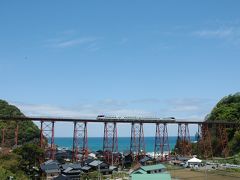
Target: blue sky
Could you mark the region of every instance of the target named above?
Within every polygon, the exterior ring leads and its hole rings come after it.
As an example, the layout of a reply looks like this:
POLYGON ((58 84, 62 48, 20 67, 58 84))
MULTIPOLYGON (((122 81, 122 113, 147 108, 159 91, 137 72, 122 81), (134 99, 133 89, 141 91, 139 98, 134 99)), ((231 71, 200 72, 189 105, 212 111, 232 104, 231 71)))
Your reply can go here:
MULTIPOLYGON (((172 1, 60 1, 44 1, 34 2, 29 0, 16 2, 0 1, 0 98, 18 106, 26 115, 39 116, 94 117, 99 114, 145 116, 173 116, 181 118, 203 119, 211 110, 218 100, 227 95, 239 91, 240 41, 240 1, 234 1, 172 1)), ((55 134, 59 136, 71 136, 71 125, 59 124, 55 134)), ((102 125, 90 125, 89 136, 102 136, 102 130, 95 131, 95 128, 102 125)), ((130 128, 122 125, 119 129, 120 136, 128 136, 130 128)), ((145 135, 153 135, 152 127, 145 127, 145 135)), ((176 134, 176 129, 170 127, 170 135, 176 134)))

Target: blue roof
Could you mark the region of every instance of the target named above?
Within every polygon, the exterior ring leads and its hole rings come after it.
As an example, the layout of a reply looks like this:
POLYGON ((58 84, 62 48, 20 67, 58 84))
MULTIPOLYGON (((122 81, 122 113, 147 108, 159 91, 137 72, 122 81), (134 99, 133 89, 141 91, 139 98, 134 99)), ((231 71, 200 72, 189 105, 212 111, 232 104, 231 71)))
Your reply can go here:
POLYGON ((158 173, 154 174, 132 174, 131 176, 131 180, 171 180, 171 178, 170 174, 166 173, 158 173))
POLYGON ((162 169, 166 169, 167 168, 163 165, 161 164, 157 164, 155 165, 141 166, 142 167, 139 167, 145 171, 149 171, 162 169))

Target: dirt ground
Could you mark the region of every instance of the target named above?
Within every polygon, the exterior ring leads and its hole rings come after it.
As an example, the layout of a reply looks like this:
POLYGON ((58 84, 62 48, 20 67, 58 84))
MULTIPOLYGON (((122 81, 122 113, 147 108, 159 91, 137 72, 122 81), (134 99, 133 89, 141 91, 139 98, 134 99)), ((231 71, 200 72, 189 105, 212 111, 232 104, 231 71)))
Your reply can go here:
POLYGON ((204 171, 202 172, 192 171, 189 169, 179 169, 177 170, 169 170, 168 173, 169 171, 173 180, 206 180, 204 179, 211 180, 239 180, 240 178, 240 173, 221 172, 215 171, 207 172, 206 175, 204 171))

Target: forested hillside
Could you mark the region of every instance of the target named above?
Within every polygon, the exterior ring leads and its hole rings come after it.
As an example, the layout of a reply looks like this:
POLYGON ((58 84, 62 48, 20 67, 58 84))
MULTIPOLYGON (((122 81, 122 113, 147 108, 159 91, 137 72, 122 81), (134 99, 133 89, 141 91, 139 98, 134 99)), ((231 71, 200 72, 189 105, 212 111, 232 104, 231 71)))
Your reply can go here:
MULTIPOLYGON (((211 112, 206 118, 207 121, 220 121, 235 122, 239 122, 240 124, 240 93, 235 93, 237 94, 232 94, 221 99, 216 105, 211 112)), ((233 128, 229 128, 227 129, 228 139, 228 144, 230 152, 232 155, 240 152, 240 131, 235 127, 233 128)), ((211 131, 212 133, 212 143, 213 151, 214 155, 221 155, 221 151, 219 147, 219 143, 215 133, 216 131, 216 127, 212 127, 211 131)))
MULTIPOLYGON (((2 138, 2 130, 5 129, 5 143, 0 145, 1 146, 0 151, 0 179, 2 180, 9 179, 10 176, 17 180, 22 180, 33 179, 38 172, 35 171, 39 166, 40 160, 43 156, 43 150, 38 146, 38 142, 40 131, 36 125, 32 121, 24 122, 18 122, 19 130, 19 134, 18 143, 19 147, 15 147, 14 151, 7 151, 3 149, 10 149, 7 147, 13 147, 14 143, 14 132, 17 125, 15 121, 0 121, 0 138, 2 138)), ((6 101, 0 100, 0 116, 24 116, 24 114, 16 107, 12 105, 9 105, 6 101)))
MULTIPOLYGON (((37 141, 39 137, 40 133, 40 131, 39 129, 33 122, 29 121, 24 121, 26 122, 18 122, 19 131, 18 140, 19 143, 17 144, 23 144, 28 142, 37 141)), ((1 131, 0 135, 0 139, 2 139, 2 130, 5 129, 5 137, 6 141, 5 145, 8 146, 12 146, 14 143, 14 131, 17 125, 15 121, 0 121, 0 129, 1 131)), ((2 100, 0 100, 0 116, 24 116, 24 114, 16 107, 7 103, 6 101, 2 100)))

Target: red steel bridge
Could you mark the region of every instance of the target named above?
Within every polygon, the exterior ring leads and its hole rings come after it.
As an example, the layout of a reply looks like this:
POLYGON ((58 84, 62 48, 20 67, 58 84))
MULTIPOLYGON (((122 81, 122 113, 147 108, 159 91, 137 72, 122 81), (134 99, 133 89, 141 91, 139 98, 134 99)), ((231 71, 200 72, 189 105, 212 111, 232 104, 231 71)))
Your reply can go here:
MULTIPOLYGON (((145 152, 144 133, 143 124, 155 124, 156 127, 155 132, 154 157, 163 161, 170 159, 170 148, 168 140, 168 130, 167 128, 168 124, 178 124, 178 130, 179 154, 183 156, 192 156, 192 148, 190 139, 189 128, 188 129, 189 124, 193 124, 198 125, 198 133, 199 137, 198 146, 201 147, 206 158, 213 156, 211 141, 211 127, 215 126, 218 139, 224 156, 228 156, 229 150, 227 145, 228 141, 227 133, 226 129, 230 127, 239 128, 240 125, 232 122, 220 121, 199 121, 170 118, 138 118, 126 117, 122 118, 114 117, 103 117, 94 119, 78 118, 58 118, 36 117, 0 117, 0 121, 15 121, 16 125, 14 133, 14 141, 15 145, 18 145, 18 130, 19 132, 18 122, 25 121, 29 121, 40 122, 40 146, 48 151, 49 158, 54 159, 56 148, 54 141, 55 123, 62 122, 66 122, 73 123, 74 128, 73 133, 73 145, 72 150, 73 152, 72 161, 84 161, 88 156, 89 151, 88 148, 88 140, 87 125, 90 123, 104 123, 104 128, 103 149, 104 157, 107 162, 114 162, 115 165, 119 162, 118 149, 118 142, 117 123, 127 123, 131 125, 131 134, 130 151, 136 161, 145 156, 145 152), (78 154, 82 154, 80 160, 78 154)), ((2 148, 6 142, 5 135, 7 130, 2 128, 2 148)))

